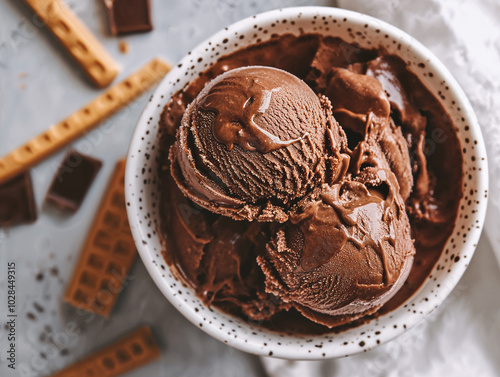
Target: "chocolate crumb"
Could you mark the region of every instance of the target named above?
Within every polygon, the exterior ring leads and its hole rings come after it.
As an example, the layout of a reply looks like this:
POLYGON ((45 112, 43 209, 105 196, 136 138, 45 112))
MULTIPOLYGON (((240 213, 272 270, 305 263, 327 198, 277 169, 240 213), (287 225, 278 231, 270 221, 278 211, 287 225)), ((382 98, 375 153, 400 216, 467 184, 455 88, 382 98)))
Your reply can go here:
POLYGON ((52 276, 58 276, 59 272, 57 267, 51 267, 49 271, 52 276))
POLYGON ((42 313, 44 312, 44 308, 39 304, 36 302, 34 302, 33 305, 35 309, 36 309, 38 313, 42 313))
POLYGON ((119 51, 123 54, 127 54, 129 51, 129 46, 127 42, 125 41, 120 41, 119 44, 119 51))

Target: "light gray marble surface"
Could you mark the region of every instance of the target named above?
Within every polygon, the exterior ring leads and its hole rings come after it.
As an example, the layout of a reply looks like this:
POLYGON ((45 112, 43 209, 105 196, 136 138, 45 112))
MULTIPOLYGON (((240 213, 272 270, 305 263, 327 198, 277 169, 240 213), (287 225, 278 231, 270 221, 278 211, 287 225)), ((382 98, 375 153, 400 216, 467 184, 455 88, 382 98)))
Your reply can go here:
MULTIPOLYGON (((74 264, 116 160, 125 155, 132 131, 148 96, 144 96, 105 123, 107 127, 96 129, 74 143, 72 147, 102 160, 104 164, 82 207, 75 215, 62 217, 42 205, 45 194, 55 171, 65 152, 57 153, 34 168, 32 174, 39 215, 37 223, 0 230, 0 376, 44 376, 49 375, 143 323, 152 324, 163 349, 161 359, 131 373, 126 376, 260 376, 264 373, 258 358, 235 350, 210 337, 184 319, 161 295, 138 258, 130 274, 130 282, 120 296, 116 306, 108 320, 79 313, 63 302, 62 297, 73 270, 74 264), (7 368, 7 335, 4 325, 7 321, 6 262, 15 261, 17 265, 17 370, 7 368), (75 324, 82 330, 79 334, 69 331, 75 324)), ((45 28, 36 26, 31 11, 19 0, 0 0, 0 155, 7 153, 92 100, 100 91, 88 83, 78 67, 45 28)), ((333 1, 297 1, 257 0, 245 2, 234 0, 205 1, 199 0, 152 0, 154 30, 149 33, 116 38, 110 35, 101 0, 69 0, 68 4, 122 66, 119 81, 153 57, 161 56, 175 63, 192 48, 218 30, 242 18, 270 9, 300 5, 333 5, 333 1), (127 54, 120 53, 118 43, 125 40, 130 48, 127 54)))
MULTIPOLYGON (((72 145, 76 149, 103 160, 104 164, 81 209, 73 216, 62 217, 41 206, 50 181, 64 153, 60 152, 35 167, 32 172, 40 217, 35 224, 0 230, 0 377, 21 376, 47 376, 143 323, 152 324, 163 348, 162 359, 130 373, 126 376, 264 376, 265 372, 258 358, 232 349, 213 339, 184 319, 163 297, 149 277, 141 261, 137 260, 130 274, 130 279, 109 320, 80 314, 62 301, 62 296, 71 275, 78 253, 116 160, 125 155, 132 130, 147 99, 147 94, 122 112, 72 145), (17 371, 7 369, 6 298, 6 262, 17 262, 17 371), (82 330, 78 335, 70 331, 75 323, 82 330), (35 302, 43 308, 43 313, 36 310, 35 302)), ((500 372, 500 297, 498 293, 500 275, 490 243, 483 237, 469 268, 449 299, 429 319, 396 340, 367 353, 324 363, 265 363, 272 376, 304 376, 307 370, 315 376, 498 376, 500 372)), ((77 67, 45 29, 34 26, 31 12, 18 0, 0 0, 0 156, 6 153, 87 103, 101 92, 87 82, 77 67)), ((231 0, 206 1, 200 0, 152 0, 154 32, 117 38, 110 36, 101 0, 68 0, 68 3, 122 66, 121 79, 155 56, 160 55, 174 63, 201 41, 224 26, 254 13, 280 7, 299 5, 333 5, 333 1, 231 0), (122 39, 130 45, 129 54, 120 54, 118 44, 122 39)), ((389 21, 403 28, 415 13, 410 5, 418 2, 390 1, 385 6, 401 5, 402 13, 388 12, 395 17, 389 21)), ((464 85, 469 74, 454 67, 452 62, 460 62, 451 55, 449 59, 440 56, 464 85)), ((428 28, 415 27, 423 33, 432 32, 432 40, 439 44, 439 34, 428 28)), ((428 9, 437 18, 433 8, 428 9)))

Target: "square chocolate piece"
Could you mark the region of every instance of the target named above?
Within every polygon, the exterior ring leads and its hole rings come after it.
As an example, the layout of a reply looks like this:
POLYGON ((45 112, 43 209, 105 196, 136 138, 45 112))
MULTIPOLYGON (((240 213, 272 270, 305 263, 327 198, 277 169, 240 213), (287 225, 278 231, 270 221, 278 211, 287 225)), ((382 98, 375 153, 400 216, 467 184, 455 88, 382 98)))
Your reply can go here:
POLYGON ((152 30, 152 25, 150 11, 150 0, 104 0, 104 2, 108 12, 109 23, 112 34, 114 35, 138 32, 146 32, 152 30))
POLYGON ((30 172, 25 172, 0 185, 0 227, 9 226, 25 223, 33 223, 37 218, 36 204, 33 192, 33 187, 30 172))
POLYGON ((58 170, 47 193, 46 200, 52 203, 61 209, 68 210, 72 212, 76 212, 80 206, 97 174, 102 166, 102 162, 98 160, 72 150, 68 152, 58 170))

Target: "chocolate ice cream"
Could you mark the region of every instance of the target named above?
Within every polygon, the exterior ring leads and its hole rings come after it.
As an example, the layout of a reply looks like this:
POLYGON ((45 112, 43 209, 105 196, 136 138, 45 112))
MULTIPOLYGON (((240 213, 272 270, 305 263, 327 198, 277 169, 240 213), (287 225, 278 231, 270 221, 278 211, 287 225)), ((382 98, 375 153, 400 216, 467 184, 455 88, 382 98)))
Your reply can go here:
POLYGON ((290 221, 279 229, 276 235, 267 245, 267 252, 256 257, 266 276, 266 291, 290 303, 307 318, 327 326, 336 326, 373 312, 394 295, 408 277, 413 261, 414 247, 410 235, 410 225, 404 209, 404 204, 398 192, 399 186, 393 173, 389 170, 369 167, 354 178, 348 176, 339 183, 332 185, 322 185, 318 199, 309 199, 302 207, 303 211, 290 217, 290 221))
POLYGON ((346 43, 339 39, 312 34, 283 35, 238 51, 222 58, 185 88, 174 95, 164 109, 161 125, 162 162, 160 171, 165 258, 195 290, 205 303, 275 330, 296 333, 321 333, 354 325, 399 306, 420 286, 439 257, 452 230, 461 194, 461 155, 453 124, 443 108, 400 58, 386 54, 383 50, 354 48, 349 56, 340 52, 346 43), (433 154, 425 153, 426 135, 437 133, 445 141, 433 154))
POLYGON ((345 138, 340 128, 333 118, 330 103, 324 96, 318 96, 304 82, 288 72, 274 68, 253 66, 235 69, 221 75, 209 83, 186 109, 179 130, 178 139, 171 151, 172 173, 182 192, 195 203, 211 211, 240 220, 286 221, 295 202, 309 192, 320 182, 335 179, 324 174, 340 174, 341 157, 338 153, 345 138))

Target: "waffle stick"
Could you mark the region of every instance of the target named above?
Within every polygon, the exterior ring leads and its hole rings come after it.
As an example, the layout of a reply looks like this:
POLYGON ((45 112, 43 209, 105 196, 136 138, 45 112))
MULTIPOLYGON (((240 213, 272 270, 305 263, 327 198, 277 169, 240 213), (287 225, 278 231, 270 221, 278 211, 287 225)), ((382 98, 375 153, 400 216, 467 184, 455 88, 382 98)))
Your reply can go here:
POLYGON ((117 64, 91 32, 67 6, 60 0, 25 0, 25 1, 60 41, 82 68, 95 85, 101 88, 108 86, 114 79, 119 72, 119 68, 117 64))
POLYGON ((148 326, 144 326, 124 337, 107 347, 66 368, 55 374, 51 377, 77 377, 88 376, 111 377, 118 376, 147 363, 159 357, 160 351, 152 334, 151 330, 148 326))
POLYGON ((118 296, 123 287, 123 283, 135 259, 137 253, 128 222, 124 194, 124 181, 125 159, 118 162, 87 237, 65 296, 65 300, 75 306, 93 312, 107 318, 118 296))
POLYGON ((159 58, 154 59, 120 83, 116 84, 84 107, 60 122, 0 159, 0 184, 21 173, 62 148, 82 135, 96 127, 101 121, 110 116, 142 94, 152 86, 162 79, 170 69, 170 65, 159 58))

